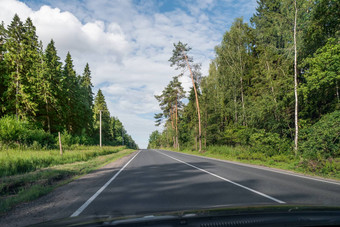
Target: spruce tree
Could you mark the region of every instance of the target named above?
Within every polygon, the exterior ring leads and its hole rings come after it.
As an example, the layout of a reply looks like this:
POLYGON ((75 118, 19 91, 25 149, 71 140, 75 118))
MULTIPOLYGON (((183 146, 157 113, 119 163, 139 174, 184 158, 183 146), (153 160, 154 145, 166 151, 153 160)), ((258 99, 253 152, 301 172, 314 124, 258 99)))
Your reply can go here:
POLYGON ((94 112, 94 127, 95 133, 97 136, 97 138, 99 138, 100 118, 100 110, 102 113, 102 134, 103 144, 107 144, 111 142, 112 136, 111 138, 110 127, 110 113, 107 107, 106 101, 104 96, 101 90, 99 89, 94 99, 93 114, 94 112))
POLYGON ((91 80, 91 73, 88 62, 84 69, 83 76, 82 74, 81 80, 81 84, 83 92, 83 100, 82 100, 84 108, 83 112, 84 122, 84 126, 86 131, 88 135, 92 134, 93 128, 93 95, 92 88, 93 86, 91 80))

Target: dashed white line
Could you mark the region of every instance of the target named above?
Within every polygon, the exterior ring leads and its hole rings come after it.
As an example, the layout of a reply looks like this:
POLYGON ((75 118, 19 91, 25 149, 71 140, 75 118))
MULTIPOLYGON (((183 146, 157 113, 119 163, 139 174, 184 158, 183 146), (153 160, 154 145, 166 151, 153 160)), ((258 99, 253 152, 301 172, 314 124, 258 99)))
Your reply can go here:
POLYGON ((79 215, 86 207, 90 205, 93 200, 96 199, 97 196, 113 181, 125 168, 140 152, 140 150, 136 155, 131 158, 118 172, 108 181, 93 195, 80 207, 69 217, 75 217, 79 215))
POLYGON ((200 168, 188 163, 181 160, 173 157, 171 156, 158 151, 155 152, 157 152, 175 160, 196 169, 211 175, 222 180, 230 183, 245 189, 250 191, 256 194, 260 195, 276 202, 282 204, 286 203, 285 202, 268 195, 245 186, 237 183, 225 178, 218 175, 210 172, 206 170, 200 168))
POLYGON ((277 170, 270 167, 254 166, 254 165, 236 162, 214 158, 207 157, 191 154, 181 153, 172 151, 168 151, 170 152, 177 153, 189 156, 199 157, 200 158, 212 160, 222 162, 228 163, 241 166, 244 166, 257 169, 273 172, 281 174, 283 174, 298 177, 315 181, 337 185, 340 185, 340 182, 336 182, 336 180, 332 181, 330 180, 326 180, 307 176, 296 173, 297 174, 293 173, 287 172, 284 170, 277 170))

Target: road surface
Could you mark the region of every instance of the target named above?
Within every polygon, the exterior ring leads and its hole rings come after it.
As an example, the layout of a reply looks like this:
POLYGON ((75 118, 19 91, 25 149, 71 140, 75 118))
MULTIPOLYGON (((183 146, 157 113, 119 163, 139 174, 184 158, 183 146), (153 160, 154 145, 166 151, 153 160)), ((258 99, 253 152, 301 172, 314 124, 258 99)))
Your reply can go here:
POLYGON ((273 169, 217 160, 163 150, 141 150, 80 178, 66 185, 61 186, 49 194, 29 203, 20 205, 0 219, 0 226, 23 226, 73 216, 104 215, 119 216, 191 209, 208 208, 224 206, 248 206, 255 205, 300 204, 335 205, 340 206, 340 182, 313 178, 273 169))
POLYGON ((306 178, 278 171, 271 171, 265 168, 258 168, 210 159, 174 152, 158 150, 142 150, 133 157, 123 168, 116 172, 107 184, 103 187, 89 200, 84 201, 83 205, 73 212, 71 216, 109 214, 115 216, 137 214, 148 212, 173 211, 177 210, 227 206, 237 206, 267 204, 306 204, 329 205, 340 205, 340 183, 306 178))

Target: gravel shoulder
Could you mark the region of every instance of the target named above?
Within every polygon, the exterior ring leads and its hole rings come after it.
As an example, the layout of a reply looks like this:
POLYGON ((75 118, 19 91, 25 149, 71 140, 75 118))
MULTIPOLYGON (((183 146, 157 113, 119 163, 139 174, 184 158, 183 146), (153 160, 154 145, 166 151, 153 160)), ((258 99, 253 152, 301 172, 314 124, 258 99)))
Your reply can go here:
POLYGON ((57 188, 50 193, 34 201, 19 205, 11 211, 7 212, 5 216, 0 217, 0 226, 26 226, 52 220, 68 217, 77 209, 101 187, 129 160, 131 159, 136 152, 135 152, 128 155, 108 164, 105 166, 79 178, 67 184, 57 188))

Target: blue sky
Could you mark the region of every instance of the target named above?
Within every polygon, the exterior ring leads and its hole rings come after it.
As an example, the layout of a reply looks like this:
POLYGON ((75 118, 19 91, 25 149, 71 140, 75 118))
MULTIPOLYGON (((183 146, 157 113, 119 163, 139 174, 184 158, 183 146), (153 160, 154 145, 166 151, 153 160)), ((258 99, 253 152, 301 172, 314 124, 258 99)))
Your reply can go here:
MULTIPOLYGON (((170 67, 168 60, 172 52, 173 43, 180 41, 187 43, 192 47, 191 55, 194 57, 194 61, 202 63, 202 75, 207 75, 209 64, 214 57, 214 47, 219 44, 225 32, 229 28, 236 17, 243 17, 247 23, 255 11, 256 5, 256 0, 190 0, 186 1, 178 0, 161 0, 157 1, 143 0, 49 0, 36 1, 32 0, 0 0, 0 19, 8 25, 16 12, 23 21, 30 16, 37 29, 37 33, 45 47, 53 37, 56 44, 59 56, 64 60, 67 52, 71 53, 77 73, 81 74, 87 62, 90 66, 95 93, 100 88, 104 93, 111 115, 116 116, 122 121, 128 132, 141 148, 146 148, 149 136, 153 130, 160 129, 154 126, 153 115, 160 111, 154 95, 159 94, 172 78, 179 73, 170 67)), ((191 83, 188 77, 184 76, 180 79, 187 91, 190 87, 191 83)))

